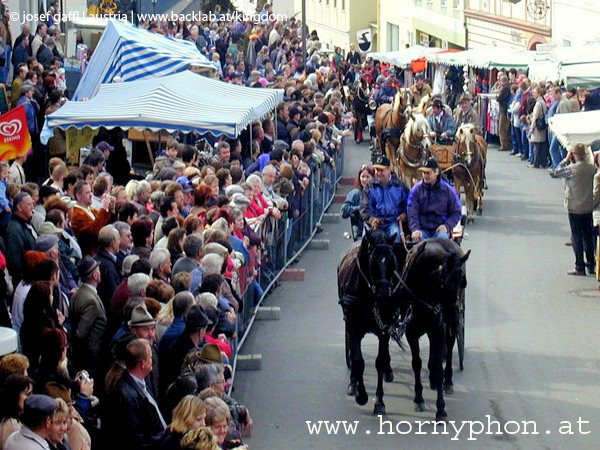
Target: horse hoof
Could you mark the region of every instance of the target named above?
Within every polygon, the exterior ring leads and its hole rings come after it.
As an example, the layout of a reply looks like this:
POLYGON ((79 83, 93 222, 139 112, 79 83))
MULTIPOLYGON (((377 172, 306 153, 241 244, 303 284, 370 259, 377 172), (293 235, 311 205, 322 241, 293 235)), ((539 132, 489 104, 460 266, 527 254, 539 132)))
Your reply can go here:
POLYGON ((477 213, 478 216, 481 216, 482 215, 482 211, 480 210, 478 210, 477 213))
POLYGON ((384 415, 386 414, 385 405, 383 404, 375 404, 373 414, 376 415, 384 415))
POLYGON ((436 421, 445 421, 447 418, 447 413, 444 411, 436 413, 436 421))
POLYGON ((392 369, 389 369, 391 370, 385 372, 384 377, 385 382, 386 382, 390 383, 394 381, 394 373, 392 369))
POLYGON ((452 385, 448 385, 444 387, 444 393, 450 395, 454 394, 454 390, 452 385))
POLYGON ((421 412, 425 411, 425 403, 423 402, 415 402, 414 405, 414 410, 417 412, 421 412))
POLYGON ((350 396, 356 396, 356 386, 354 383, 350 383, 348 386, 347 391, 347 395, 350 396))
POLYGON ((366 392, 367 391, 362 390, 364 391, 358 393, 355 395, 355 399, 357 404, 362 406, 366 404, 368 401, 368 396, 366 392))

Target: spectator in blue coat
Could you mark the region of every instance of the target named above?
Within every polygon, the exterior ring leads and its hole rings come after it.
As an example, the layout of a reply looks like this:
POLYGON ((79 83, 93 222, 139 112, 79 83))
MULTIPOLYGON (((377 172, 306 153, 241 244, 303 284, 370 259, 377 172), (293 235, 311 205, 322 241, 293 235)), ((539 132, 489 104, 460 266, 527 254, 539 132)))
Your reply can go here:
POLYGON ((435 158, 429 158, 424 167, 419 169, 423 175, 423 180, 414 185, 410 191, 407 205, 409 226, 412 233, 412 239, 416 241, 436 237, 449 238, 451 230, 458 224, 461 214, 461 204, 454 188, 441 178, 439 166, 435 158))
POLYGON ((375 177, 363 190, 360 206, 360 214, 364 222, 373 228, 379 228, 385 231, 388 236, 396 236, 395 242, 401 242, 402 230, 400 225, 406 216, 406 212, 408 192, 408 188, 397 178, 396 174, 392 172, 389 159, 385 156, 381 155, 376 158, 373 167, 375 171, 375 177))
POLYGON ((27 121, 29 132, 31 136, 36 136, 39 134, 37 125, 36 114, 36 108, 32 102, 31 98, 32 99, 35 92, 35 85, 30 82, 24 82, 21 91, 22 95, 18 101, 16 106, 24 105, 27 121))

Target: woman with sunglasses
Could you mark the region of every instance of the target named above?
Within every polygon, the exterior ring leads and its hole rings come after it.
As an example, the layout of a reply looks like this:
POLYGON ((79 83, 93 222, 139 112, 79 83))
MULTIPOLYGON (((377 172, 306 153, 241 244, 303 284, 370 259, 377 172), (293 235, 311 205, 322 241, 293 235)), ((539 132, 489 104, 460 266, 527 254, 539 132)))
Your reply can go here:
POLYGON ((363 233, 363 221, 359 213, 359 205, 364 187, 370 182, 374 175, 374 170, 372 166, 362 165, 359 170, 358 175, 353 184, 352 189, 348 194, 341 208, 341 214, 344 219, 350 218, 353 239, 356 241, 362 237, 363 233))

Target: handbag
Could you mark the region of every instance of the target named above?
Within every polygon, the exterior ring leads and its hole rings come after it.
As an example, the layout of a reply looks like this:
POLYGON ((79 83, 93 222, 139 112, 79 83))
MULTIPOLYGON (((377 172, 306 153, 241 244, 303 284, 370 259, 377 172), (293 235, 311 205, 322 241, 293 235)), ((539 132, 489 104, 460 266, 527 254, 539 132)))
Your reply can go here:
POLYGON ((536 119, 535 126, 538 131, 541 131, 546 130, 546 122, 544 117, 539 117, 541 118, 536 119))

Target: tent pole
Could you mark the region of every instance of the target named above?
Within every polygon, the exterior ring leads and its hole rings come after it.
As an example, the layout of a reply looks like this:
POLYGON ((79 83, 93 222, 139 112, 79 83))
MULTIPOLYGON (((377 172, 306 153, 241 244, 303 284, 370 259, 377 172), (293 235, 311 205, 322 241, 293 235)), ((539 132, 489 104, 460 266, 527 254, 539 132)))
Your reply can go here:
MULTIPOLYGON (((154 157, 151 148, 149 140, 145 130, 143 130, 142 134, 143 132, 144 139, 146 143, 148 153, 151 163, 152 166, 154 166, 154 157)), ((160 139, 160 131, 159 133, 159 141, 160 139)))
POLYGON ((253 145, 252 128, 252 123, 250 123, 249 126, 249 141, 250 153, 250 157, 252 156, 253 152, 253 145))

